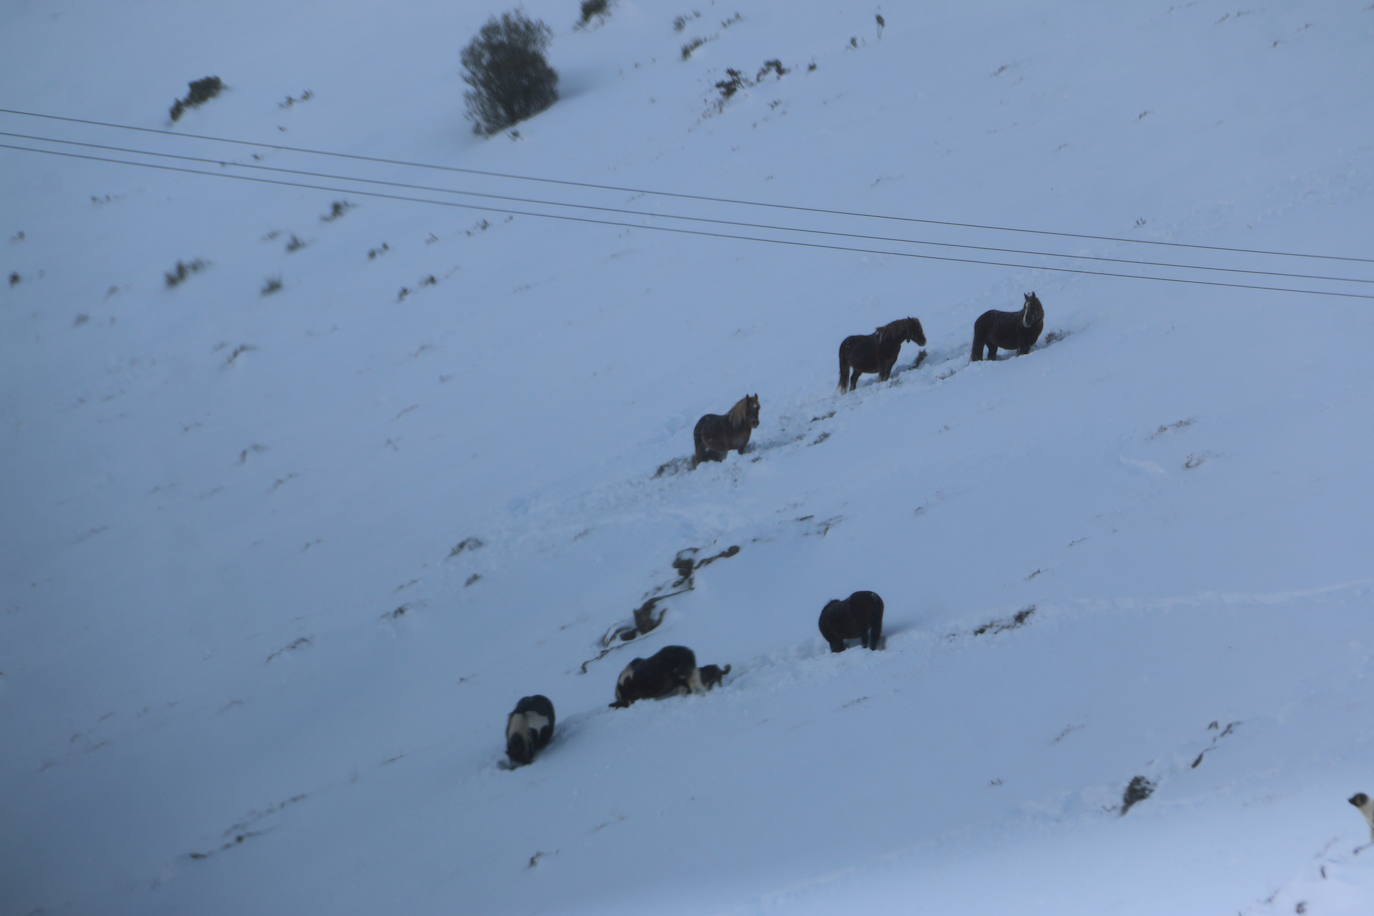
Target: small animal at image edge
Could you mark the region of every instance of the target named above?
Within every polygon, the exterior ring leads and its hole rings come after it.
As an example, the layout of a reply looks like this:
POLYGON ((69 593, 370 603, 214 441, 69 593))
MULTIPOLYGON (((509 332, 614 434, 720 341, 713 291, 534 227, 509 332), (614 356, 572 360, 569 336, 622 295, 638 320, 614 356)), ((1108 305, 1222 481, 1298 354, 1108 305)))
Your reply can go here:
POLYGON ((711 689, 722 684, 724 676, 730 673, 731 665, 720 666, 714 665, 701 666, 697 671, 697 679, 703 691, 711 689))
POLYGON ((548 745, 554 732, 555 714, 553 705, 549 699, 541 694, 522 698, 508 717, 506 733, 507 755, 513 767, 531 763, 538 752, 548 745))
POLYGON ((1348 802, 1359 810, 1364 817, 1370 828, 1371 836, 1371 843, 1374 843, 1374 801, 1366 793, 1360 792, 1348 799, 1348 802))
POLYGON ((880 382, 887 380, 898 358, 902 344, 908 340, 924 347, 927 339, 920 322, 917 318, 908 317, 891 322, 866 335, 853 335, 845 338, 839 348, 839 388, 841 392, 854 391, 861 373, 878 373, 880 382))
POLYGON ((707 414, 701 417, 694 429, 694 455, 692 463, 693 468, 703 461, 722 461, 730 450, 736 450, 742 454, 746 451, 752 430, 759 425, 760 403, 758 395, 754 394, 740 399, 725 415, 707 414))
POLYGON ((988 360, 995 360, 998 348, 1015 349, 1018 355, 1025 355, 1037 341, 1043 329, 1044 321, 1044 309, 1035 292, 1024 293, 1024 304, 1020 311, 1008 311, 988 310, 975 320, 970 361, 982 360, 984 349, 988 360))
POLYGON ((882 633, 884 603, 880 596, 871 591, 861 590, 853 593, 846 600, 829 600, 819 616, 819 630, 833 652, 843 652, 846 647, 846 640, 859 639, 864 648, 875 650, 880 648, 882 633))
POLYGON ((624 708, 641 699, 654 699, 702 691, 694 652, 685 646, 666 646, 647 659, 635 657, 626 666, 618 678, 615 690, 615 701, 610 705, 614 708, 624 708))

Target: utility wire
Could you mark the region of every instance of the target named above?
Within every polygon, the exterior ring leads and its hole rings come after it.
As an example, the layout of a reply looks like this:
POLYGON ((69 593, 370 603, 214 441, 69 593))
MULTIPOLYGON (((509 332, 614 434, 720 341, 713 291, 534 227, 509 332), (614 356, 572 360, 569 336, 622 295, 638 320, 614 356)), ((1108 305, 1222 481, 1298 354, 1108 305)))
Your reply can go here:
POLYGON ((190 133, 4 108, 0 108, 0 113, 188 139, 192 139, 392 165, 429 169, 512 180, 548 183, 564 186, 801 212, 981 230, 1042 235, 1056 237, 1272 256, 1365 263, 1374 263, 1374 258, 1305 253, 1140 239, 942 220, 803 206, 585 182, 396 159, 190 133))
POLYGON ((552 206, 654 218, 661 218, 741 228, 819 235, 859 240, 959 249, 995 253, 1058 258, 1140 266, 1254 275, 1271 277, 1353 283, 1374 284, 1374 279, 1222 267, 1007 248, 873 235, 685 215, 521 197, 280 167, 132 148, 0 131, 0 136, 93 149, 330 180, 340 180, 417 191, 452 194, 541 206, 552 206))
POLYGON ((748 241, 790 246, 946 262, 1138 280, 1367 300, 1374 301, 1374 295, 1345 292, 1277 287, 1227 282, 1118 273, 1074 268, 1004 262, 886 250, 733 234, 675 227, 654 226, 620 221, 512 209, 493 206, 320 185, 309 184, 219 172, 210 172, 176 166, 124 160, 79 153, 50 150, 0 143, 0 148, 82 160, 101 162, 270 185, 357 195, 376 198, 597 225, 665 232, 718 239, 748 241))

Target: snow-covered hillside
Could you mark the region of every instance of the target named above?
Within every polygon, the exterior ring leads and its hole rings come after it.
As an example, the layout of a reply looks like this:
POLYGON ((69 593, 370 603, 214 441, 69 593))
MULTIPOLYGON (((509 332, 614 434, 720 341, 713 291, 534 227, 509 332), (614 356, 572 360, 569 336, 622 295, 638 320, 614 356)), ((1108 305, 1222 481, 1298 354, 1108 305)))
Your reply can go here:
POLYGON ((1374 791, 1374 489, 1367 484, 1374 325, 1374 8, 1365 0, 1274 4, 978 0, 921 4, 612 1, 609 16, 579 29, 576 0, 528 0, 524 10, 551 25, 562 100, 512 132, 477 138, 464 119, 458 51, 499 8, 441 2, 20 2, 0 5, 0 513, 0 914, 533 913, 1367 914, 1374 911, 1374 850, 1350 794, 1374 791), (608 709, 624 664, 675 643, 732 670, 711 693, 608 709), (908 315, 923 321, 926 358, 908 343, 892 380, 836 394, 836 347, 844 337, 908 315), (969 363, 972 322, 986 308, 1015 309, 1032 289, 1046 305, 1046 334, 1025 358, 969 363), (821 606, 860 588, 885 597, 887 648, 830 654, 815 625, 821 606), (763 412, 750 452, 686 472, 695 422, 757 391, 763 412), (505 714, 534 692, 557 706, 555 741, 528 768, 503 768, 505 714), (215 74, 229 89, 172 124, 166 110, 191 80, 215 74), (651 598, 659 627, 603 653, 603 640, 651 598), (715 87, 733 67, 751 83, 726 101, 715 87), (675 559, 722 555, 681 582, 675 559), (1154 791, 1122 813, 1131 782, 1154 791))

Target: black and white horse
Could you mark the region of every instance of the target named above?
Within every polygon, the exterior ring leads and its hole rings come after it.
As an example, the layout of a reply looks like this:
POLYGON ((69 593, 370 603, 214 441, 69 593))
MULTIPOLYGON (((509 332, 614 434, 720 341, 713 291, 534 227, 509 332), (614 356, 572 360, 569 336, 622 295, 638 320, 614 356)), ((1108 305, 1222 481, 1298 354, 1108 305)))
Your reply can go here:
POLYGON ((543 695, 524 696, 509 715, 506 732, 507 752, 512 767, 528 764, 532 762, 536 753, 549 743, 554 732, 555 714, 551 701, 543 695))
POLYGON ((615 708, 624 708, 641 699, 652 699, 692 692, 693 686, 699 684, 695 656, 692 650, 683 646, 665 646, 648 659, 634 658, 627 665, 618 678, 615 693, 616 701, 609 705, 615 708))

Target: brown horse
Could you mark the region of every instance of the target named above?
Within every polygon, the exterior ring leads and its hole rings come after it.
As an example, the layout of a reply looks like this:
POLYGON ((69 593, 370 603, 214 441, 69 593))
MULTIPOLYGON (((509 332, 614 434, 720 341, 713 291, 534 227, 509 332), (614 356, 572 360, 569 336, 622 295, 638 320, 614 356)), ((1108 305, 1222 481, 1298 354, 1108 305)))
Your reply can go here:
POLYGON ((991 310, 985 312, 975 322, 970 361, 981 361, 985 347, 988 360, 995 360, 998 348, 1015 349, 1018 355, 1025 355, 1038 339, 1044 326, 1044 309, 1035 292, 1024 293, 1024 307, 1018 312, 991 310))
POLYGON ((742 398, 724 415, 708 414, 701 417, 694 429, 694 441, 695 449, 692 466, 696 467, 702 461, 722 461, 730 449, 736 450, 742 454, 746 451, 752 430, 759 425, 760 401, 756 393, 742 398))
POLYGON ((839 349, 839 388, 842 392, 854 390, 860 375, 864 373, 878 373, 880 382, 887 380, 897 360, 903 342, 910 341, 922 346, 926 346, 926 338, 920 320, 909 317, 891 322, 866 335, 855 335, 844 338, 839 349))

